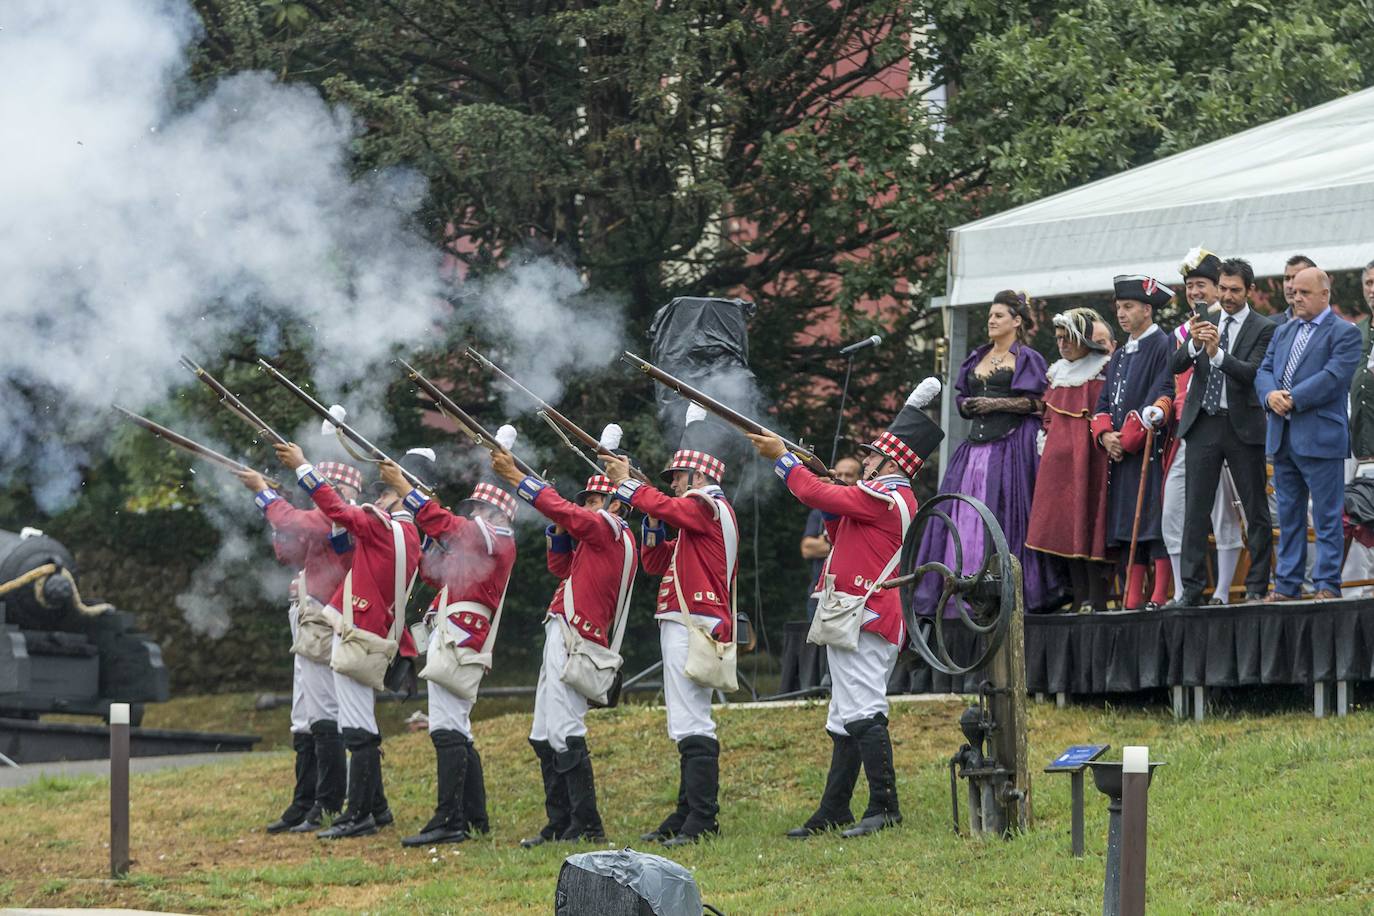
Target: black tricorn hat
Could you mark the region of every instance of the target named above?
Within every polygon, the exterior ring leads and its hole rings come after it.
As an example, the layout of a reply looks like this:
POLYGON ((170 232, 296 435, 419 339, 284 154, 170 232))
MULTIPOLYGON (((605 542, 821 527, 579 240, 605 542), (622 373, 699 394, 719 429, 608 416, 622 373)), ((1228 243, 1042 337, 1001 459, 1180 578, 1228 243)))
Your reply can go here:
POLYGON ((914 477, 929 456, 940 444, 945 437, 945 432, 926 412, 925 408, 941 391, 941 384, 938 378, 928 377, 919 384, 909 397, 887 429, 871 443, 862 447, 893 460, 908 477, 914 477))
POLYGON ((1153 278, 1142 275, 1119 275, 1114 278, 1114 294, 1116 300, 1130 300, 1142 302, 1156 309, 1166 306, 1174 298, 1174 291, 1153 278))

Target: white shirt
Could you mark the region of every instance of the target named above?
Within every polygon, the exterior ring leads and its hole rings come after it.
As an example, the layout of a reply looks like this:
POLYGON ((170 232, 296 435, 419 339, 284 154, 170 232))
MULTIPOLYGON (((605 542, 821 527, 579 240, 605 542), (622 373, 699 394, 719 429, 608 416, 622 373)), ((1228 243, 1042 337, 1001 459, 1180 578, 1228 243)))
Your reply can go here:
POLYGON ((1157 324, 1152 323, 1148 328, 1137 337, 1133 337, 1128 339, 1124 346, 1124 353, 1133 353, 1137 351, 1139 345, 1139 341, 1160 330, 1157 324))
MULTIPOLYGON (((1218 316, 1218 329, 1226 329, 1229 320, 1228 341, 1233 344, 1236 339, 1244 322, 1252 312, 1247 303, 1241 310, 1234 315, 1228 315, 1224 313, 1218 316)), ((1225 356, 1227 352, 1219 346, 1215 355, 1210 357, 1209 361, 1214 371, 1219 371, 1225 356)), ((1228 407, 1227 388, 1223 381, 1219 405, 1223 410, 1228 407)), ((1194 341, 1190 338, 1188 345, 1190 357, 1195 357, 1201 352, 1194 341)))

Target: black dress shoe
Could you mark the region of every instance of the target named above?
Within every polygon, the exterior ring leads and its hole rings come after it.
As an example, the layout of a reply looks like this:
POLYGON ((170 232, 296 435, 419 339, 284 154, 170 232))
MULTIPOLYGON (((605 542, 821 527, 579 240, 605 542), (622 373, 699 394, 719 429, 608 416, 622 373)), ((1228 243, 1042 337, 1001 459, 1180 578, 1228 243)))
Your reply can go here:
POLYGON ((857 825, 852 828, 841 833, 841 838, 852 838, 866 836, 901 823, 901 814, 894 815, 883 813, 861 819, 857 825))
POLYGON ((661 845, 667 848, 672 848, 696 844, 701 839, 705 837, 718 835, 718 831, 703 831, 702 833, 696 834, 690 834, 680 833, 668 839, 662 841, 661 845))
POLYGON ((1261 603, 1265 601, 1265 596, 1263 593, 1251 592, 1247 592, 1243 600, 1243 604, 1250 604, 1261 603))
POLYGON ((401 845, 407 848, 452 843, 460 843, 470 839, 466 831, 445 826, 441 826, 401 839, 401 845))
POLYGON ((662 843, 674 836, 673 834, 656 830, 640 834, 640 841, 648 843, 662 843))
POLYGON ((1161 604, 1153 601, 1147 601, 1141 610, 1150 611, 1156 611, 1161 609, 1161 604))
POLYGON ((519 843, 520 847, 528 849, 537 847, 546 843, 550 840, 539 833, 534 836, 521 839, 519 843))
POLYGON ((373 815, 374 822, 379 829, 388 826, 394 823, 394 816, 389 807, 378 814, 373 815))
POLYGON ((300 834, 307 833, 314 833, 320 831, 323 827, 323 823, 321 819, 316 819, 308 816, 298 824, 290 828, 288 832, 300 834))
POLYGON ((277 834, 291 830, 304 821, 300 819, 295 819, 279 818, 279 819, 267 825, 265 829, 268 834, 277 834))
POLYGON ((329 840, 367 836, 378 832, 378 828, 372 814, 361 818, 336 822, 330 827, 316 833, 317 838, 329 840))

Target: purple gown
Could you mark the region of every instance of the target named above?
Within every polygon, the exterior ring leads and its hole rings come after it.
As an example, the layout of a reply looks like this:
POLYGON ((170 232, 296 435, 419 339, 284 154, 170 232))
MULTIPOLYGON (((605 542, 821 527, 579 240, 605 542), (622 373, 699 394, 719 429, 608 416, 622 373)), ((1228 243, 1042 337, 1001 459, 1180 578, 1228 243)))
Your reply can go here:
MULTIPOLYGON (((1036 435, 1042 424, 1039 415, 998 413, 975 418, 969 439, 959 445, 951 457, 938 491, 942 494, 954 492, 973 497, 984 503, 1001 525, 1009 547, 1022 564, 1025 610, 1039 610, 1060 596, 1059 578, 1050 558, 1025 546, 1039 457, 1036 451, 1036 435)), ((1028 397, 1041 399, 1047 386, 1047 363, 1032 347, 1016 343, 1014 368, 999 369, 981 379, 973 371, 993 345, 987 344, 975 350, 961 365, 956 381, 957 405, 972 397, 1028 397)), ((980 567, 984 549, 983 526, 975 511, 945 502, 944 510, 951 514, 962 544, 962 573, 970 574, 980 567)), ((934 519, 927 523, 918 552, 918 563, 938 561, 957 569, 954 543, 942 521, 934 519)), ((916 586, 915 613, 930 616, 940 595, 941 577, 928 572, 916 586)), ((953 601, 945 610, 945 617, 958 616, 953 601)))

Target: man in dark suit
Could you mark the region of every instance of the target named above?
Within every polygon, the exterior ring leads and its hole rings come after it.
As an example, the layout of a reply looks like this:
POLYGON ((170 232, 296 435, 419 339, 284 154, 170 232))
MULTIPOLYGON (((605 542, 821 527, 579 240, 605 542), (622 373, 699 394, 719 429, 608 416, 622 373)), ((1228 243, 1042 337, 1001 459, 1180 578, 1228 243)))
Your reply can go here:
POLYGON ((1361 342, 1358 328, 1336 316, 1330 307, 1331 285, 1329 277, 1318 268, 1306 268, 1293 279, 1293 319, 1277 329, 1256 376, 1255 387, 1268 413, 1266 451, 1273 455, 1280 535, 1275 587, 1265 600, 1284 601, 1300 598, 1307 553, 1307 501, 1310 493, 1316 538, 1316 558, 1312 573, 1316 599, 1340 598, 1343 539, 1344 460, 1351 454, 1347 401, 1352 378, 1360 360, 1361 342))
POLYGON ((1302 254, 1295 254, 1286 261, 1284 274, 1283 291, 1285 302, 1285 309, 1274 313, 1269 316, 1270 320, 1274 323, 1281 326, 1293 318, 1293 280, 1300 271, 1318 266, 1310 258, 1302 254))
MULTIPOLYGON (((1256 375, 1277 326, 1251 310, 1247 301, 1254 284, 1253 268, 1246 260, 1235 258, 1220 262, 1218 283, 1220 310, 1218 327, 1203 312, 1189 319, 1190 340, 1173 353, 1171 368, 1175 374, 1195 369, 1177 432, 1187 445, 1184 455, 1187 499, 1184 507, 1181 606, 1202 605, 1211 517, 1224 466, 1228 468, 1244 512, 1252 561, 1246 577, 1246 601, 1260 601, 1268 590, 1273 528, 1266 495, 1265 416, 1254 387, 1256 375)), ((1227 595, 1217 594, 1211 603, 1226 604, 1227 595)))

